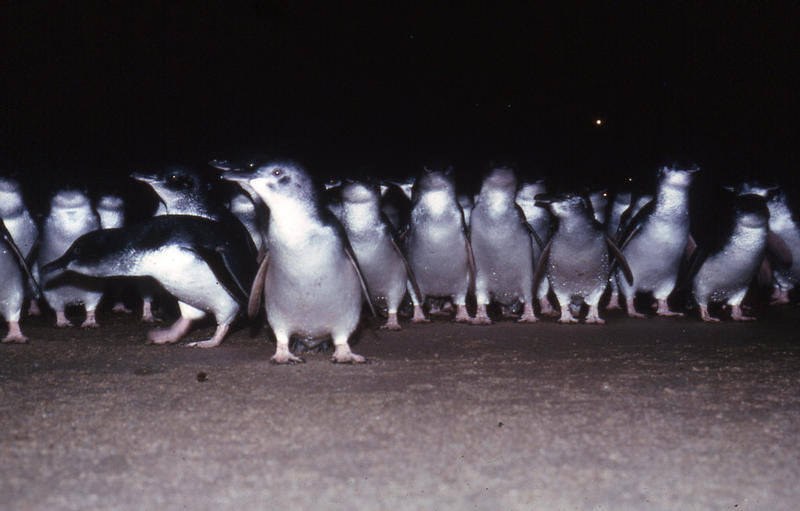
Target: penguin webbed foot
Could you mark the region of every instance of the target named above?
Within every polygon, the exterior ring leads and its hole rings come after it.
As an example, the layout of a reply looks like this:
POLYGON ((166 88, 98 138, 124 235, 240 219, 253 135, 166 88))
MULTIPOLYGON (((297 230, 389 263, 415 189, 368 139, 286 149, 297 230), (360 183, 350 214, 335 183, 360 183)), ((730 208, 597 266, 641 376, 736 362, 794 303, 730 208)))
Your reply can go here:
POLYGON ((708 313, 708 307, 704 305, 699 305, 700 317, 704 322, 717 323, 721 321, 717 318, 712 316, 708 313))
POLYGON ((117 302, 112 308, 112 312, 119 313, 127 314, 131 314, 133 311, 125 306, 125 304, 121 302, 117 302))
POLYGON ((65 313, 62 311, 56 311, 56 328, 65 328, 74 327, 74 324, 69 321, 66 317, 65 313))
POLYGON ((471 323, 471 319, 464 304, 457 305, 457 311, 453 321, 463 323, 471 323))
MULTIPOLYGON (((475 317, 471 318, 467 317, 469 324, 472 325, 482 326, 485 325, 491 325, 492 321, 488 315, 487 308, 487 304, 478 304, 477 311, 475 317)), ((458 321, 458 316, 455 320, 458 321)))
POLYGON ((741 306, 731 306, 732 311, 731 312, 731 318, 735 321, 754 321, 758 318, 754 317, 745 315, 742 310, 741 306))
POLYGON ((526 302, 524 306, 524 310, 522 315, 517 320, 518 323, 535 323, 539 321, 535 314, 532 304, 526 302))
POLYGON ((335 346, 335 351, 331 358, 332 363, 341 364, 360 364, 366 362, 366 358, 351 351, 349 345, 345 344, 335 346))
POLYGON ((411 321, 414 323, 429 323, 430 319, 426 318, 421 305, 414 305, 413 311, 413 315, 411 321))
POLYGON ((379 327, 382 330, 398 331, 401 330, 401 326, 399 324, 396 311, 395 313, 388 313, 387 322, 379 327))
POLYGON ((23 335, 20 329, 18 322, 10 321, 8 326, 9 330, 6 336, 0 342, 5 343, 12 343, 23 344, 28 343, 29 339, 23 335))
POLYGON ((38 300, 34 299, 32 299, 29 304, 28 310, 27 314, 30 316, 39 316, 41 315, 41 311, 38 302, 38 300))
POLYGON ((276 352, 270 359, 270 362, 275 365, 291 365, 305 363, 304 359, 293 354, 287 350, 285 353, 280 353, 276 352))
POLYGON ((657 302, 656 315, 663 317, 682 317, 685 315, 680 312, 671 311, 666 300, 660 298, 657 302))

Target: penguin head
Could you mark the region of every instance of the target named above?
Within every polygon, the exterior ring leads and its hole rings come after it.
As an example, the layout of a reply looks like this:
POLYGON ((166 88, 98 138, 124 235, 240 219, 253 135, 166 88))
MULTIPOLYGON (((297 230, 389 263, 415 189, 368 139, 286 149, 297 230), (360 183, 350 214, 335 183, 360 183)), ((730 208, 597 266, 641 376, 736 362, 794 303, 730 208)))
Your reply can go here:
POLYGON ((15 216, 21 212, 25 207, 23 201, 19 182, 14 179, 4 177, 0 177, 0 217, 6 218, 15 216))
POLYGON ((745 195, 749 194, 756 195, 769 199, 778 191, 780 190, 780 187, 776 185, 766 185, 756 181, 749 182, 744 182, 735 187, 725 188, 739 195, 745 195))
POLYGON ((517 189, 517 179, 516 174, 513 168, 509 166, 496 166, 491 169, 488 174, 484 177, 481 191, 501 191, 514 195, 517 189))
POLYGON ((42 274, 51 274, 66 271, 72 271, 91 276, 104 276, 113 274, 109 269, 113 268, 121 262, 120 254, 126 243, 123 229, 116 228, 91 231, 77 238, 61 257, 45 265, 41 269, 42 274))
POLYGON ((423 171, 417 178, 414 183, 412 196, 419 196, 427 193, 444 192, 455 197, 455 183, 453 167, 448 164, 438 164, 436 165, 431 164, 423 166, 423 171))
POLYGON ((577 214, 585 214, 590 210, 586 200, 583 196, 577 194, 567 193, 568 194, 553 195, 543 194, 535 196, 535 205, 548 208, 554 216, 561 218, 571 217, 577 214))
POLYGON ((538 195, 543 195, 547 193, 546 186, 542 180, 532 183, 526 182, 521 185, 516 195, 516 202, 519 204, 535 204, 535 197, 538 195))
POLYGON ((767 227, 769 219, 769 212, 766 199, 760 195, 754 194, 744 194, 737 197, 735 207, 737 222, 744 227, 757 228, 767 227))
POLYGON ((211 187, 211 181, 203 178, 197 170, 188 167, 178 166, 167 166, 152 174, 138 173, 131 174, 132 178, 150 185, 155 192, 169 210, 174 205, 184 201, 188 198, 200 199, 206 197, 211 187))
POLYGON ((51 211, 66 210, 72 210, 86 208, 90 208, 90 202, 88 196, 83 191, 72 189, 65 189, 57 192, 51 199, 51 211))
POLYGON ((223 179, 236 182, 246 189, 251 190, 271 209, 284 201, 289 200, 312 203, 316 201, 316 195, 313 181, 308 173, 299 163, 289 160, 274 160, 268 163, 256 166, 253 170, 232 171, 222 174, 223 179))
POLYGON ((381 193, 380 189, 377 185, 362 181, 345 180, 341 189, 341 198, 343 203, 374 203, 376 204, 380 202, 381 193))
POLYGON ((666 166, 659 168, 658 175, 661 185, 678 188, 687 188, 691 183, 694 177, 694 174, 699 171, 699 167, 694 166, 686 169, 682 169, 666 166))

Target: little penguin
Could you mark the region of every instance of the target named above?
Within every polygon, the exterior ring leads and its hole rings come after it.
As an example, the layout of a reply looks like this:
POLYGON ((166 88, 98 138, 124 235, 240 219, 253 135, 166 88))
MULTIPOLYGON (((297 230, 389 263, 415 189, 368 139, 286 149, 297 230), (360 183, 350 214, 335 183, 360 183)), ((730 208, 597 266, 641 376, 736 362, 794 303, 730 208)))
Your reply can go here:
POLYGON ((599 316, 598 303, 606 287, 609 274, 615 264, 619 266, 629 282, 633 281, 628 265, 617 246, 610 240, 592 214, 591 207, 582 196, 570 194, 557 196, 537 195, 537 204, 548 208, 556 219, 557 226, 545 248, 538 264, 534 281, 535 285, 546 274, 561 309, 560 323, 571 323, 579 321, 570 312, 570 304, 574 297, 581 299, 590 307, 584 322, 600 324, 605 323, 599 316))
POLYGON ((518 300, 524 305, 524 311, 518 322, 537 322, 533 307, 533 284, 534 262, 533 245, 536 241, 522 211, 516 203, 517 179, 513 169, 506 166, 495 166, 484 179, 472 212, 469 230, 475 264, 475 293, 477 308, 472 324, 491 324, 487 309, 491 298, 504 305, 510 305, 518 300))
POLYGON ((407 261, 399 246, 396 234, 389 221, 381 212, 381 196, 379 186, 365 182, 345 180, 341 190, 341 214, 340 219, 358 261, 371 294, 372 302, 386 308, 387 320, 382 329, 397 330, 401 328, 398 322, 397 312, 402 300, 406 293, 407 285, 416 286, 415 279, 407 261))
POLYGON ((8 326, 8 333, 0 342, 5 343, 28 343, 28 338, 22 334, 19 323, 25 295, 25 283, 28 278, 36 285, 23 254, 19 247, 15 244, 14 240, 1 218, 0 221, 0 274, 3 284, 0 288, 0 313, 6 321, 8 326))
POLYGON ((652 292, 657 302, 656 313, 660 316, 681 316, 682 314, 670 310, 667 301, 677 282, 681 261, 686 253, 694 249, 694 242, 690 235, 689 202, 689 189, 698 168, 681 169, 664 166, 658 172, 659 183, 655 200, 643 207, 630 221, 620 237, 620 246, 634 275, 634 284, 628 284, 617 271, 616 283, 625 298, 628 317, 646 317, 635 310, 634 299, 637 292, 652 292))
POLYGON ((776 287, 776 293, 773 297, 772 304, 780 304, 789 303, 789 292, 800 280, 800 223, 789 206, 785 192, 777 189, 769 198, 767 205, 770 213, 769 222, 769 230, 782 239, 791 255, 791 264, 785 267, 773 269, 776 287))
MULTIPOLYGON (((0 180, 0 217, 3 221, 12 239, 26 260, 30 263, 33 256, 33 252, 39 239, 39 229, 25 204, 20 184, 15 178, 2 176, 0 180)), ((39 308, 36 293, 30 293, 32 286, 28 283, 28 294, 32 296, 28 312, 32 315, 39 315, 39 308)), ((36 277, 37 270, 34 265, 33 273, 36 277)))
MULTIPOLYGON (((548 243, 552 226, 551 213, 545 208, 536 206, 535 201, 536 195, 548 193, 543 178, 532 182, 526 182, 521 185, 516 195, 516 202, 523 212, 526 220, 530 226, 537 234, 543 244, 548 243)), ((548 279, 542 279, 534 293, 539 303, 541 315, 548 316, 557 315, 548 298, 549 284, 548 279)), ((543 249, 537 243, 533 243, 534 255, 534 264, 538 264, 543 249)))
MULTIPOLYGON (((72 272, 91 277, 152 277, 181 303, 214 315, 217 325, 214 335, 209 340, 187 343, 189 347, 210 348, 219 345, 239 311, 246 303, 256 271, 255 254, 246 234, 232 232, 223 225, 201 217, 185 215, 161 215, 127 227, 98 230, 85 234, 74 241, 65 254, 42 268, 43 272, 72 272)), ((154 330, 147 334, 151 342, 158 344, 177 341, 189 330, 193 318, 182 316, 168 331, 154 330)))
MULTIPOLYGON (((632 196, 631 192, 619 192, 613 195, 606 224, 606 233, 609 238, 616 241, 619 235, 619 232, 622 226, 623 218, 632 206, 632 196)), ((619 303, 618 288, 613 273, 609 280, 610 295, 606 309, 619 309, 619 303)))
POLYGON ((358 326, 364 297, 371 304, 361 270, 341 224, 322 204, 311 177, 302 165, 292 160, 274 160, 249 171, 233 171, 222 174, 223 179, 238 182, 247 190, 256 193, 270 210, 268 233, 269 252, 261 262, 250 298, 249 313, 260 308, 262 292, 268 321, 277 341, 276 351, 271 360, 278 364, 304 362, 292 353, 289 346, 290 338, 294 335, 312 338, 332 337, 335 350, 331 360, 336 363, 364 363, 366 358, 351 351, 348 340, 358 326))
POLYGON ((594 217, 600 225, 605 225, 606 221, 606 210, 608 202, 608 189, 601 189, 590 192, 589 199, 594 217))
POLYGON ((752 280, 757 273, 766 254, 769 232, 769 212, 764 197, 752 194, 747 194, 736 197, 735 214, 735 221, 733 233, 719 252, 707 256, 700 247, 695 251, 690 271, 692 277, 692 292, 695 300, 699 307, 701 319, 707 322, 715 322, 720 321, 708 313, 708 303, 726 300, 731 309, 731 319, 740 321, 756 319, 742 314, 741 304, 752 280))
MULTIPOLYGON (((124 200, 120 196, 112 194, 105 194, 100 197, 95 208, 99 218, 101 229, 105 229, 118 228, 123 226, 125 222, 124 200)), ((122 287, 119 282, 115 282, 106 287, 106 298, 115 300, 112 310, 116 312, 130 313, 131 312, 121 300, 122 294, 122 287)))
POLYGON ((82 190, 66 189, 56 193, 51 200, 50 211, 44 222, 38 260, 45 298, 56 313, 56 327, 69 327, 74 325, 66 318, 65 309, 70 304, 83 304, 87 315, 81 327, 99 327, 95 315, 96 308, 102 296, 102 287, 98 283, 66 275, 58 271, 44 272, 44 266, 60 257, 68 249, 75 239, 86 233, 100 228, 99 221, 87 195, 82 190))
POLYGON ((463 213, 457 201, 452 166, 441 167, 425 166, 421 174, 414 183, 410 228, 406 238, 407 257, 420 288, 420 295, 410 291, 414 310, 412 322, 427 322, 422 307, 427 298, 452 297, 456 308, 455 322, 471 322, 466 306, 466 297, 474 275, 474 261, 463 213))

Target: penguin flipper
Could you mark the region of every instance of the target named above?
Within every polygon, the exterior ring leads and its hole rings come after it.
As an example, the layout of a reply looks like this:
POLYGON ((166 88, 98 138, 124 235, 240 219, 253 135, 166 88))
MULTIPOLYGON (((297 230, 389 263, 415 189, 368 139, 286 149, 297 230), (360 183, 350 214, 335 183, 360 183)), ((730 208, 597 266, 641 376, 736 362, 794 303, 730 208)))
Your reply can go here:
POLYGON ((619 265, 629 285, 633 285, 633 276, 632 271, 627 261, 621 251, 613 241, 606 235, 603 235, 613 259, 612 266, 619 265))
POLYGON ((420 288, 411 267, 399 245, 396 232, 389 221, 385 214, 381 213, 381 218, 383 222, 385 229, 387 229, 393 248, 399 256, 406 270, 408 279, 412 286, 413 291, 417 296, 421 296, 420 288))
POLYGON ((522 223, 526 227, 530 234, 533 238, 538 246, 541 251, 544 247, 543 241, 531 224, 527 222, 526 218, 522 209, 519 205, 515 203, 515 207, 521 218, 522 223))
POLYGON ((261 306, 265 284, 265 277, 269 264, 270 252, 266 251, 263 258, 260 263, 259 267, 254 280, 252 284, 248 302, 248 306, 247 313, 249 318, 252 319, 257 315, 261 306))
POLYGON ((463 209, 459 207, 459 209, 461 220, 462 233, 465 237, 466 243, 467 258, 469 274, 469 287, 471 292, 474 292, 474 287, 476 271, 474 256, 471 245, 471 240, 468 228, 467 227, 463 209))
POLYGON ((345 252, 352 265, 357 273, 364 297, 374 318, 378 316, 376 309, 372 301, 371 296, 356 256, 346 236, 342 237, 345 252))
POLYGON ((7 229, 2 219, 0 219, 0 237, 4 240, 16 257, 21 270, 26 274, 30 281, 34 286, 34 290, 37 294, 36 298, 40 297, 43 294, 41 288, 38 282, 34 277, 24 256, 14 241, 10 233, 7 229))
POLYGON ((248 294, 243 285, 236 276, 225 256, 223 252, 205 247, 197 246, 191 247, 183 247, 183 249, 192 253, 204 260, 220 283, 236 301, 242 304, 248 301, 248 294))
POLYGON ((765 287, 769 285, 772 281, 773 277, 773 273, 771 265, 768 257, 764 257, 760 264, 756 275, 756 279, 759 285, 765 287))
POLYGON ((536 270, 533 277, 533 288, 534 290, 538 289, 539 284, 544 273, 547 262, 549 258, 549 254, 552 243, 551 239, 544 247, 538 261, 537 265, 536 270))
POLYGON ((655 199, 650 201, 637 212, 626 226, 617 240, 618 245, 623 249, 640 230, 641 228, 642 221, 654 211, 656 203, 655 199))

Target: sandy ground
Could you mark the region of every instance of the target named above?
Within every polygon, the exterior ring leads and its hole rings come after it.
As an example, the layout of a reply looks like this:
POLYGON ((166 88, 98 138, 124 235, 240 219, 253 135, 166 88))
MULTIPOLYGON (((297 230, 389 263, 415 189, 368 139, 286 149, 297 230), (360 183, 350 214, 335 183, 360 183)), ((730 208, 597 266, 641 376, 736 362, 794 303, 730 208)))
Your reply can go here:
MULTIPOLYGON (((372 360, 367 366, 333 366, 325 353, 308 355, 305 365, 279 367, 267 363, 274 347, 262 332, 237 331, 218 348, 208 350, 142 345, 147 327, 129 316, 100 315, 100 330, 57 330, 35 317, 22 325, 32 343, 0 347, 0 509, 366 509, 407 510, 430 509, 693 509, 796 510, 800 492, 800 309, 794 306, 763 312, 758 323, 706 325, 693 318, 632 320, 607 312, 607 326, 502 323, 489 327, 472 327, 437 321, 428 325, 408 325, 399 333, 375 332, 374 324, 363 331, 355 350, 372 360)), ((193 331, 191 339, 210 337, 211 327, 193 331)))

